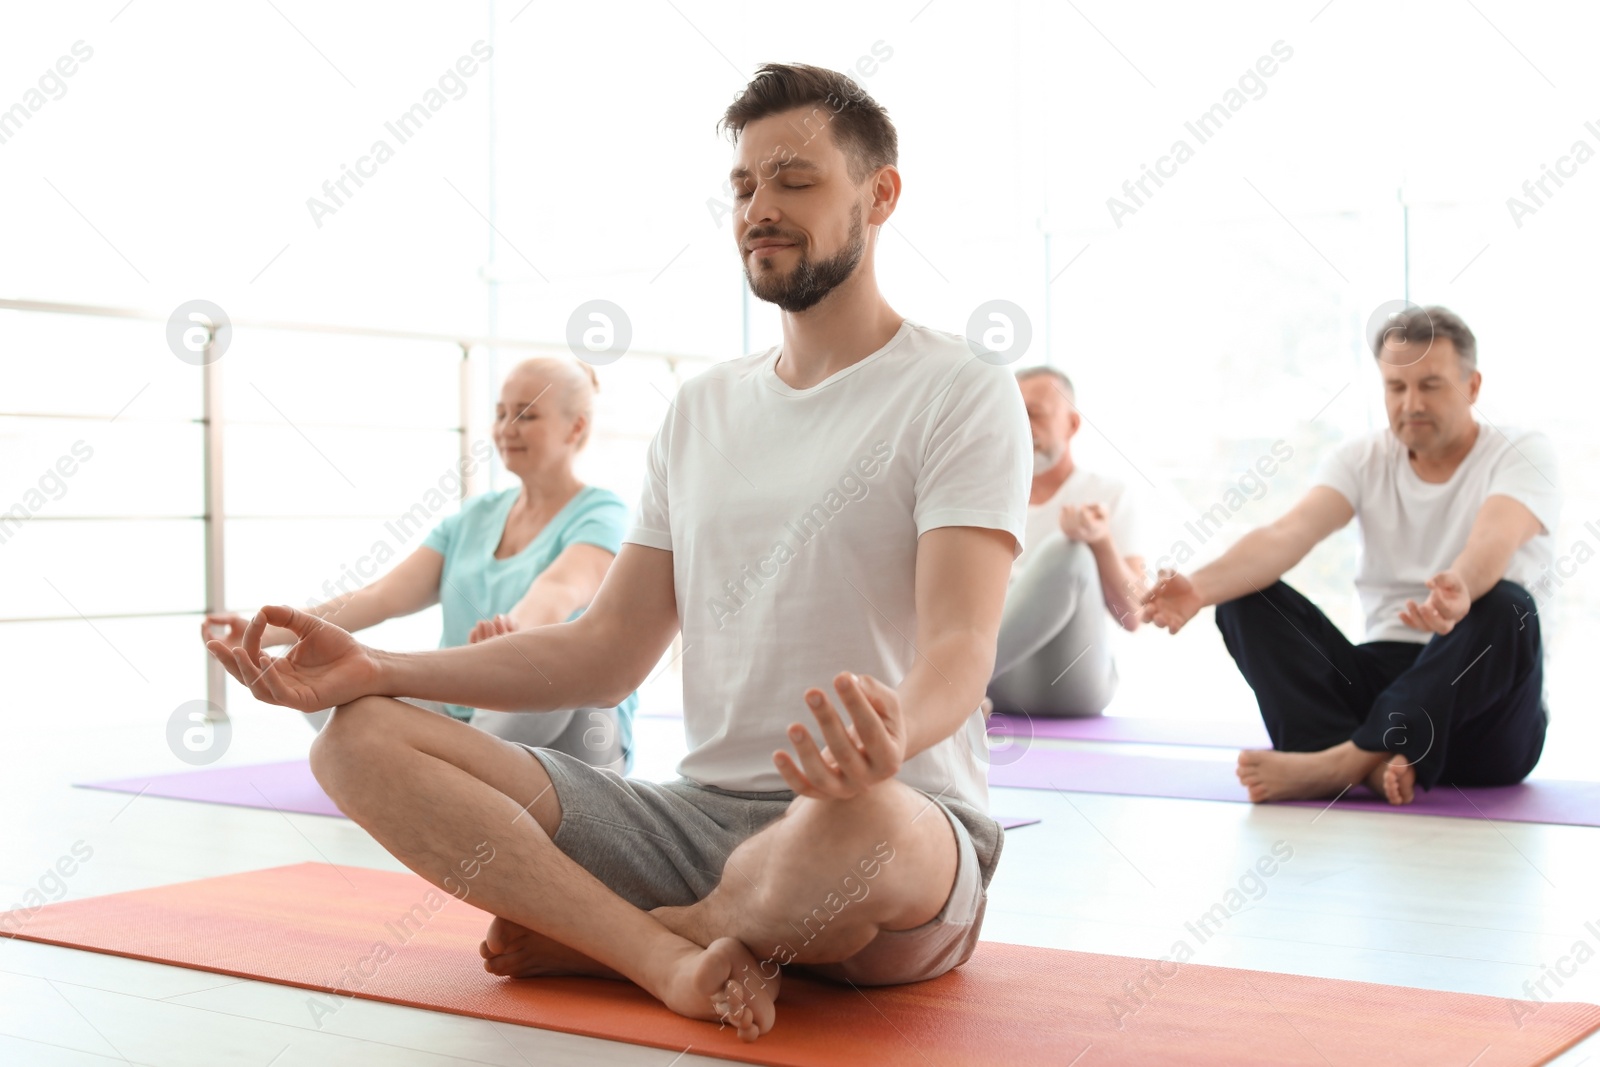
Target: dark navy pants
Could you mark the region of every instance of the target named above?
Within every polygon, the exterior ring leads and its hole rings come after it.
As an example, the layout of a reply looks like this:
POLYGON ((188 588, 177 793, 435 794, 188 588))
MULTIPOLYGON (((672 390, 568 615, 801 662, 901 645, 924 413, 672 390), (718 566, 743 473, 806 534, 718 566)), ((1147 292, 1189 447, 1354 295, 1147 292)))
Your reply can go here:
POLYGON ((1543 682, 1540 626, 1533 599, 1522 586, 1502 580, 1478 599, 1449 634, 1432 636, 1426 644, 1392 641, 1352 644, 1311 601, 1280 580, 1258 593, 1217 605, 1216 620, 1226 645, 1255 694, 1273 747, 1281 751, 1318 752, 1350 740, 1363 750, 1403 754, 1416 766, 1417 782, 1426 790, 1437 784, 1489 786, 1518 783, 1533 769, 1543 749, 1547 718, 1541 699, 1543 682))

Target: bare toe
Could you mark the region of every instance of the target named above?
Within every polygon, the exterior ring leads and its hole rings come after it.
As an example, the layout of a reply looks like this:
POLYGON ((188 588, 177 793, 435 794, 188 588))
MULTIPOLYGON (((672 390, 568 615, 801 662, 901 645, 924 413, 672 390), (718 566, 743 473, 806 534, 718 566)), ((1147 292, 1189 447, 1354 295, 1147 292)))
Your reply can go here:
POLYGON ((752 953, 737 939, 722 937, 712 941, 708 946, 684 953, 675 965, 662 998, 669 1008, 689 1017, 705 1019, 734 1027, 742 1041, 753 1041, 772 1028, 776 1015, 774 1002, 779 989, 779 975, 766 976, 752 953))
POLYGON ((1384 765, 1384 792, 1389 802, 1394 805, 1404 805, 1414 802, 1415 767, 1403 756, 1396 755, 1384 765))

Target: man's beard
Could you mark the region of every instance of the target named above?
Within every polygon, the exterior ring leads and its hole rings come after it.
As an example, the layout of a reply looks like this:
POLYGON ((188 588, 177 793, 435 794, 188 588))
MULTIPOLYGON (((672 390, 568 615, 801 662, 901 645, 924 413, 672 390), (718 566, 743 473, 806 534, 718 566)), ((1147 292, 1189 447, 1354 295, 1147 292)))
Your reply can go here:
POLYGON ((1054 467, 1061 459, 1063 451, 1059 446, 1048 446, 1043 449, 1036 447, 1033 453, 1033 474, 1037 475, 1054 467))
POLYGON ((783 310, 791 313, 804 311, 814 306, 852 275, 863 258, 865 245, 860 204, 853 209, 850 235, 845 247, 828 259, 814 263, 805 258, 804 251, 800 250, 799 260, 787 277, 780 277, 774 272, 764 272, 758 276, 751 268, 751 256, 745 255, 744 262, 747 279, 753 294, 761 300, 775 304, 783 310))

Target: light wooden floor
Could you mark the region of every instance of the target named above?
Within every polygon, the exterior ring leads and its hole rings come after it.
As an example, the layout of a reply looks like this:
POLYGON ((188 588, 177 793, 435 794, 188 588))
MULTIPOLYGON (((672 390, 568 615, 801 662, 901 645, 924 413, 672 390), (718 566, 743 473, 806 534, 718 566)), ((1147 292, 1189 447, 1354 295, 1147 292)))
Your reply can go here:
MULTIPOLYGON (((1196 950, 1196 962, 1513 997, 1581 939, 1599 948, 1584 922, 1600 922, 1600 830, 1416 817, 997 789, 996 811, 1044 816, 1044 823, 1011 833, 992 891, 985 934, 989 939, 1157 958, 1185 934, 1184 923, 1212 906, 1275 841, 1287 842, 1294 852, 1256 903, 1196 950)), ((318 1029, 307 1015, 301 990, 0 938, 0 1064, 312 1065, 317 1064, 633 1064, 652 1067, 725 1062, 635 1047, 363 1001, 351 1002, 318 1029)), ((398 868, 359 828, 343 820, 204 805, 68 788, 73 780, 176 769, 159 728, 125 708, 58 707, 35 699, 12 705, 1 798, 8 813, 0 871, 0 907, 15 901, 80 840, 94 852, 64 888, 68 899, 304 861, 398 868)), ((254 763, 303 755, 311 734, 294 713, 239 703, 229 762, 254 763)), ((666 775, 681 744, 676 722, 642 719, 638 736, 646 775, 666 775)), ((1568 979, 1561 998, 1600 1002, 1599 958, 1568 979)), ((1593 1039, 1556 1061, 1569 1066, 1600 1058, 1600 1041, 1593 1039)), ((1228 752, 1192 752, 1232 761, 1228 752)))

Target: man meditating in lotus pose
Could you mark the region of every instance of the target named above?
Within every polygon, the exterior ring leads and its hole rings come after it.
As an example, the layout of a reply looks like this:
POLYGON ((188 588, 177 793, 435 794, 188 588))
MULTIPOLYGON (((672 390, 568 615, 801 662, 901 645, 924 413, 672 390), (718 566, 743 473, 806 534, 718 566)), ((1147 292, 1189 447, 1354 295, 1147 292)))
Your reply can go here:
POLYGON ((1537 763, 1545 738, 1541 629, 1533 592, 1553 559, 1551 542, 1561 503, 1552 448, 1544 434, 1480 425, 1471 414, 1481 386, 1474 336, 1462 320, 1442 307, 1410 308, 1392 319, 1373 343, 1384 387, 1389 429, 1348 442, 1328 457, 1308 494, 1282 518, 1245 536, 1218 559, 1187 577, 1167 573, 1145 597, 1144 619, 1175 633, 1204 606, 1212 603, 1226 645, 1256 695, 1274 749, 1242 751, 1236 772, 1254 802, 1333 796, 1361 782, 1394 805, 1411 803, 1416 785, 1505 785, 1521 781, 1537 763), (1367 618, 1367 642, 1354 645, 1309 601, 1280 579, 1311 547, 1358 516, 1363 546, 1355 583, 1367 618))
POLYGON ((891 309, 875 285, 874 243, 901 195, 895 131, 883 109, 846 77, 810 66, 765 66, 721 119, 735 141, 733 232, 752 292, 782 309, 782 345, 716 366, 683 384, 650 445, 638 516, 588 610, 576 620, 509 633, 474 645, 406 655, 369 650, 332 623, 286 607, 266 607, 251 621, 241 648, 207 647, 261 699, 306 711, 337 705, 311 750, 313 772, 340 808, 411 869, 441 887, 485 840, 496 850, 475 876, 473 903, 495 915, 482 948, 488 970, 506 976, 582 974, 628 978, 683 1015, 729 1023, 748 1041, 772 1027, 782 964, 863 986, 930 979, 965 961, 974 949, 1003 834, 987 811, 982 700, 992 667, 1009 566, 1021 548, 1030 476, 1030 436, 1022 399, 1008 369, 977 357, 964 338, 913 323, 891 309), (612 706, 644 681, 681 627, 687 755, 669 784, 619 778, 560 752, 519 746, 393 698, 404 695, 518 713, 612 706), (261 632, 282 625, 300 637, 281 659, 260 655, 261 632))
POLYGON ((1119 479, 1077 464, 1071 445, 1082 423, 1074 387, 1065 373, 1047 365, 1017 371, 1033 438, 1032 476, 1023 555, 1015 561, 998 638, 995 669, 985 706, 1005 716, 1084 717, 1101 715, 1119 684, 1108 628, 1113 620, 1129 632, 1138 628, 1144 580, 1142 501, 1119 479))

